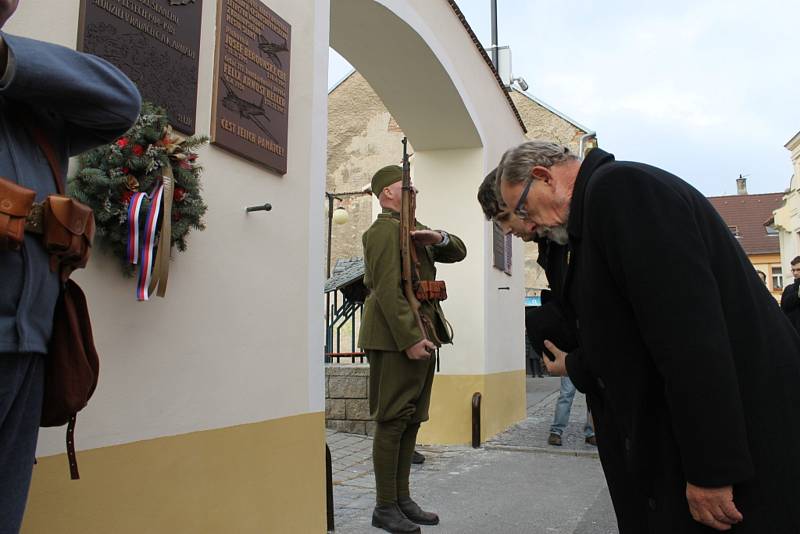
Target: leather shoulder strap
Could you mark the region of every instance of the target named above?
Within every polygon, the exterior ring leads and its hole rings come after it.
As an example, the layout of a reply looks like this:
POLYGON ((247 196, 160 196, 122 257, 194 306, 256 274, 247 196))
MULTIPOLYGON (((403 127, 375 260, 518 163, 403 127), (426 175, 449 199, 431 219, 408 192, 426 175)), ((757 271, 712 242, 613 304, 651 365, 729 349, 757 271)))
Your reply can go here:
POLYGON ((20 109, 12 113, 18 121, 20 121, 29 135, 43 153, 49 164, 58 193, 64 195, 65 191, 63 174, 59 159, 47 134, 38 126, 32 121, 30 109, 26 106, 20 106, 20 109))
POLYGON ((45 156, 51 169, 58 193, 64 196, 65 192, 63 176, 61 166, 52 144, 48 137, 42 129, 33 125, 26 121, 26 127, 45 156))

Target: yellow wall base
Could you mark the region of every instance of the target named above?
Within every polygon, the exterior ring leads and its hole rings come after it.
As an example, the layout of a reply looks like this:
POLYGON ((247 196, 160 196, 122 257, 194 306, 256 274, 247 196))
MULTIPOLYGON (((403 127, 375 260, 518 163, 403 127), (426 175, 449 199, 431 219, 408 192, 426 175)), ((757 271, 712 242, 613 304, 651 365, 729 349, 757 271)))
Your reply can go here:
POLYGON ((71 482, 65 455, 40 458, 36 464, 22 534, 86 534, 277 533, 321 533, 326 531, 324 413, 313 413, 257 423, 168 437, 79 452, 77 457, 82 479, 71 482))
POLYGON ((466 444, 471 442, 472 422, 472 397, 475 392, 480 392, 482 396, 481 417, 481 442, 493 436, 526 417, 525 370, 514 371, 484 375, 435 375, 433 386, 430 413, 430 420, 421 426, 417 442, 433 444, 466 444))

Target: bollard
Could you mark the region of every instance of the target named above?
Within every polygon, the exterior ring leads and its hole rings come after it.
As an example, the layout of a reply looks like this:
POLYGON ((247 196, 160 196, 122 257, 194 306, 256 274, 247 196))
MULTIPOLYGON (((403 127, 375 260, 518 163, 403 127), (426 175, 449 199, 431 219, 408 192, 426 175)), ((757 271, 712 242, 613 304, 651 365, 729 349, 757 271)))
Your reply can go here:
POLYGON ((481 414, 480 416, 481 400, 482 397, 480 392, 474 392, 472 399, 472 448, 479 448, 481 443, 481 414))
POLYGON ((326 484, 327 518, 327 531, 332 533, 335 529, 334 520, 334 508, 332 476, 332 462, 330 450, 326 442, 325 452, 326 454, 326 484))

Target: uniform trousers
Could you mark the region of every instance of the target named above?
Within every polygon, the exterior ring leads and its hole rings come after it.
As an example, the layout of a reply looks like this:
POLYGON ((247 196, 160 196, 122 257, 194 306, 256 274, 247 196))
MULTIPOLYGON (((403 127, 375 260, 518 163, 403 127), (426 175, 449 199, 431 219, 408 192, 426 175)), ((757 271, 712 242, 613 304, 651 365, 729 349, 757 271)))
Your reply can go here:
POLYGON ((412 457, 420 424, 428 419, 431 391, 435 368, 435 357, 428 360, 411 360, 402 352, 367 350, 370 368, 369 389, 369 400, 371 417, 376 423, 373 445, 373 460, 376 482, 376 500, 379 505, 397 502, 398 497, 410 497, 409 478, 412 457))
POLYGON ((7 354, 0 354, 0 534, 18 534, 25 508, 34 462, 42 405, 44 381, 44 354, 7 354))

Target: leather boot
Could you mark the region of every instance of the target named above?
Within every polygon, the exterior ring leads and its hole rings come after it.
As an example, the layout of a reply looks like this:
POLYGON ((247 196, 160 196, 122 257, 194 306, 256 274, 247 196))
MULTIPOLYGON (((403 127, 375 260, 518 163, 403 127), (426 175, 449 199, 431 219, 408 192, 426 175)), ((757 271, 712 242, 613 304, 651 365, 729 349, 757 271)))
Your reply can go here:
POLYGON ((421 509, 418 504, 413 501, 410 497, 400 497, 398 500, 398 504, 400 509, 407 518, 417 524, 424 525, 435 525, 439 524, 439 518, 437 514, 431 512, 427 512, 421 509))
POLYGON ((404 534, 417 534, 421 533, 420 527, 408 519, 401 510, 397 504, 394 503, 390 504, 380 504, 375 507, 372 518, 372 526, 385 530, 391 533, 404 534))

